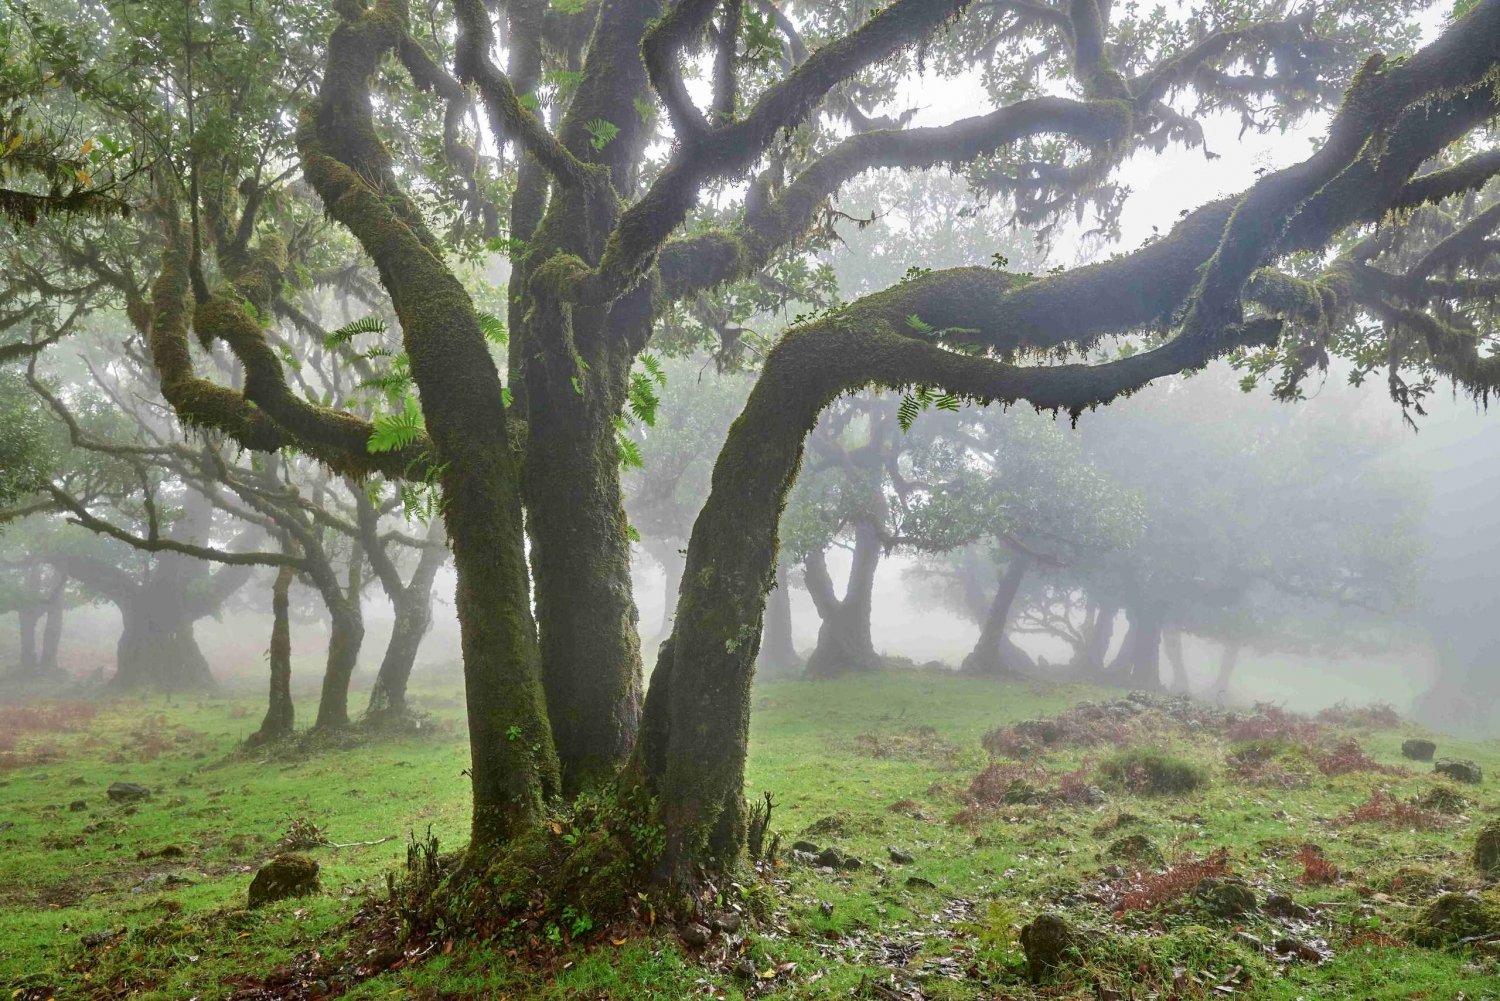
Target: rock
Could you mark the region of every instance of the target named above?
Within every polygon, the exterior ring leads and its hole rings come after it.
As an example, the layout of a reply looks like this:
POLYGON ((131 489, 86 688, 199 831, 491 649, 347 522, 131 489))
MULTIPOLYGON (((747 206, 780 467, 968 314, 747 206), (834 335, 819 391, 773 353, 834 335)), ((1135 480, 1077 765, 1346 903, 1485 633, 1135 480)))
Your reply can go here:
POLYGON ((1056 914, 1044 913, 1022 928, 1019 938, 1027 963, 1028 976, 1034 983, 1059 968, 1071 957, 1081 958, 1083 938, 1066 919, 1056 914))
POLYGON ((1258 937, 1246 931, 1238 931, 1232 937, 1234 941, 1246 946, 1257 952, 1263 951, 1265 947, 1264 942, 1258 937))
POLYGON ((1458 782, 1468 784, 1480 784, 1482 780, 1482 771, 1479 765, 1470 760, 1450 759, 1441 759, 1434 766, 1435 772, 1442 774, 1458 782))
POLYGON ((1403 742, 1401 746, 1402 755, 1407 759, 1426 762, 1433 760, 1435 754, 1436 746, 1433 741, 1414 737, 1403 742))
POLYGON ((1041 719, 1019 721, 1013 728, 1017 735, 1044 745, 1052 745, 1063 737, 1062 727, 1055 720, 1041 719))
POLYGON ((136 893, 150 892, 178 887, 195 885, 195 881, 179 873, 153 873, 146 876, 140 883, 133 887, 131 892, 136 893))
POLYGON ((1430 948, 1439 948, 1457 943, 1464 939, 1487 936, 1500 932, 1500 908, 1478 897, 1457 893, 1444 893, 1422 909, 1404 930, 1406 938, 1418 945, 1430 948))
POLYGON ((0 821, 0 832, 8 831, 16 826, 14 821, 0 821))
POLYGON ((1100 806, 1108 801, 1108 795, 1102 788, 1096 785, 1090 785, 1084 791, 1081 800, 1084 805, 1091 806, 1100 806))
POLYGON ((1207 878, 1200 882, 1194 892, 1195 896, 1212 916, 1227 920, 1243 916, 1258 910, 1254 890, 1241 881, 1207 878))
POLYGON ((852 856, 844 856, 843 860, 840 867, 845 870, 850 871, 854 871, 863 868, 864 863, 859 857, 852 856))
POLYGON ((713 929, 725 934, 737 934, 742 926, 742 917, 735 911, 725 911, 715 916, 712 921, 713 929))
POLYGON ((124 928, 116 930, 106 930, 87 933, 81 936, 81 943, 86 948, 92 949, 108 943, 124 933, 124 928))
POLYGON ((831 916, 835 907, 830 901, 820 901, 819 906, 819 910, 822 915, 826 917, 831 916))
POLYGON ((684 944, 692 948, 703 948, 711 941, 712 933, 709 928, 700 923, 694 922, 684 925, 680 930, 680 936, 684 944))
POLYGON ((1491 878, 1500 877, 1500 820, 1491 820, 1477 833, 1472 857, 1475 867, 1482 873, 1491 878))
POLYGON ((1309 908, 1296 902, 1288 895, 1277 893, 1267 895, 1264 906, 1265 913, 1270 916, 1289 920, 1310 921, 1315 918, 1315 913, 1309 908))
POLYGON ((741 958, 734 966, 734 973, 738 976, 745 979, 753 980, 757 978, 757 971, 755 963, 750 957, 746 956, 741 958))
POLYGON ((69 805, 69 810, 72 812, 83 812, 87 810, 87 802, 83 800, 74 800, 69 805))
POLYGON ((817 856, 806 851, 793 849, 790 854, 790 860, 796 863, 811 866, 817 864, 817 856))
POLYGON ((1323 954, 1315 948, 1295 938, 1284 937, 1277 940, 1274 945, 1274 949, 1279 955, 1288 956, 1304 962, 1320 963, 1324 958, 1323 954))
POLYGON ((925 878, 918 876, 910 876, 906 881, 906 886, 910 889, 919 889, 936 890, 936 884, 925 878))
POLYGON ((1105 853, 1108 858, 1127 861, 1150 868, 1157 868, 1165 864, 1163 853, 1143 834, 1132 834, 1119 839, 1110 844, 1105 853))
POLYGON ((274 857, 263 865, 255 875, 249 888, 248 905, 252 909, 278 900, 315 893, 320 889, 318 863, 304 855, 292 853, 286 853, 274 857))
POLYGON ((791 846, 791 850, 795 852, 803 852, 816 857, 822 850, 817 844, 804 840, 795 841, 791 846))
POLYGON ((913 854, 897 847, 889 846, 888 853, 891 861, 896 864, 901 865, 914 864, 915 858, 913 854))
POLYGON ((108 787, 107 796, 112 802, 121 803, 128 803, 148 799, 152 794, 151 789, 145 786, 133 783, 123 782, 115 782, 108 787))
POLYGON ((817 865, 836 869, 842 867, 844 859, 841 853, 835 848, 829 847, 818 854, 814 860, 817 865))
POLYGON ((81 786, 86 784, 86 780, 82 775, 70 777, 66 784, 71 787, 81 786))

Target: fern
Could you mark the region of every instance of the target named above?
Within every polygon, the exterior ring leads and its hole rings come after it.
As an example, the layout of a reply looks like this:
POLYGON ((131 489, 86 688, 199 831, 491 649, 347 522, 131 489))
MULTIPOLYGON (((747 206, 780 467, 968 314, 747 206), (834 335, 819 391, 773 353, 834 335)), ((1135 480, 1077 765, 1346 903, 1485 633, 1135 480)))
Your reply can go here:
POLYGON ((631 372, 627 395, 627 405, 632 416, 649 427, 655 426, 660 399, 656 392, 656 384, 648 374, 641 372, 631 372))
POLYGON ((480 311, 477 315, 480 331, 487 340, 497 346, 505 346, 508 341, 508 331, 503 320, 491 313, 480 311))
POLYGON ((371 453, 381 453, 402 449, 416 441, 425 431, 425 423, 415 397, 406 396, 401 412, 376 417, 374 427, 367 442, 367 450, 371 453))
POLYGON ((604 119, 596 118, 586 123, 583 128, 590 134, 592 147, 597 150, 603 150, 619 133, 619 127, 604 119))
POLYGON ((903 433, 909 431, 920 412, 921 408, 915 397, 911 394, 905 394, 899 406, 897 417, 899 426, 903 433))
POLYGON ((384 332, 387 328, 385 321, 380 317, 371 315, 351 322, 325 335, 323 343, 325 349, 331 350, 340 345, 350 342, 356 335, 384 332))

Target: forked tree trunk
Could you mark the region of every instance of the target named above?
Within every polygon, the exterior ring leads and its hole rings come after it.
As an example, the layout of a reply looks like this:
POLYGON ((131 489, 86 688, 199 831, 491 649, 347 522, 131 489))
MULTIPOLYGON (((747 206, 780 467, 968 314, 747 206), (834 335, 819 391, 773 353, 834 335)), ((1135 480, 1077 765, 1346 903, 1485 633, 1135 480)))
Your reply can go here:
POLYGON ((1232 676, 1236 668, 1242 646, 1237 642, 1232 641, 1225 644, 1222 651, 1220 663, 1213 685, 1213 696, 1215 701, 1219 703, 1226 701, 1232 676))
POLYGON ((434 547, 424 549, 410 580, 393 596, 394 618, 391 635, 372 689, 366 717, 400 718, 407 714, 407 688, 420 646, 432 624, 432 587, 436 575, 446 558, 446 549, 434 547))
POLYGON ((269 672, 269 693, 268 710, 258 731, 247 740, 248 745, 257 746, 286 738, 294 732, 295 710, 290 688, 291 656, 289 594, 295 571, 291 566, 282 566, 278 571, 272 590, 272 604, 273 624, 268 652, 269 672))
POLYGON ((1172 679, 1169 686, 1172 693, 1184 695, 1190 694, 1191 686, 1184 657, 1181 631, 1174 629, 1164 630, 1162 637, 1162 646, 1172 671, 1172 679))
MULTIPOLYGON (((637 611, 632 592, 628 528, 619 482, 620 457, 614 420, 621 408, 630 359, 602 353, 590 357, 587 370, 566 356, 526 365, 526 398, 530 416, 527 466, 522 486, 526 502, 544 686, 565 796, 612 779, 635 744, 644 692, 637 611)), ((573 310, 574 336, 581 341, 599 339, 603 330, 585 331, 591 310, 573 310)), ((575 340, 558 338, 556 343, 572 346, 575 340)))
POLYGON ((764 628, 757 666, 759 670, 775 674, 785 674, 793 672, 803 665, 796 652, 793 640, 789 574, 784 562, 778 561, 775 586, 767 597, 764 628))
POLYGON ((1026 555, 1014 554, 1000 580, 974 649, 966 656, 962 664, 962 670, 969 673, 996 676, 1016 673, 1017 666, 1006 655, 1009 651, 1004 641, 1014 603, 1030 563, 1026 555))
POLYGON ((812 678, 830 678, 849 672, 871 671, 881 664, 873 645, 871 618, 874 580, 882 552, 879 526, 869 520, 855 523, 855 547, 844 598, 835 598, 823 553, 819 552, 808 557, 806 563, 807 585, 821 618, 817 644, 807 659, 806 674, 812 678))
POLYGON ((1162 618, 1159 612, 1151 608, 1136 606, 1127 609, 1129 627, 1121 649, 1106 674, 1106 680, 1125 687, 1147 691, 1161 690, 1160 665, 1160 654, 1162 639, 1162 618))
POLYGON ((192 621, 171 592, 160 594, 148 583, 133 598, 118 602, 123 626, 117 649, 117 671, 110 683, 113 689, 123 691, 151 689, 173 692, 206 691, 217 687, 206 660, 196 641, 192 621))
POLYGON ((1102 603, 1095 607, 1092 627, 1087 636, 1083 648, 1074 664, 1075 674, 1086 680, 1100 680, 1105 670, 1105 660, 1114 635, 1115 623, 1119 610, 1117 606, 1107 603, 1102 603))

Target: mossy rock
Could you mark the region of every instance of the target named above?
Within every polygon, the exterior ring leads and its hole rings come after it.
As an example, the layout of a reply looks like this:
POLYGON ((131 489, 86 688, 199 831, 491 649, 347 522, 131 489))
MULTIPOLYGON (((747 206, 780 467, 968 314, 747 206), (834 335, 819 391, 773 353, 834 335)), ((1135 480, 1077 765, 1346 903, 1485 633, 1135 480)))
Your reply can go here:
POLYGON ((1002 797, 1002 803, 1009 805, 1025 805, 1037 803, 1041 798, 1041 794, 1034 786, 1022 779, 1015 779, 1010 783, 1002 797))
POLYGON ((1377 887, 1392 897, 1405 903, 1416 904, 1424 902, 1441 892, 1444 880, 1441 875, 1429 869, 1416 866, 1402 866, 1376 883, 1377 887))
POLYGON ((1500 933, 1500 906, 1485 898, 1456 893, 1444 893, 1423 908, 1405 929, 1405 936, 1415 944, 1430 948, 1441 948, 1458 944, 1466 940, 1500 933))
POLYGON ((1109 845, 1105 853, 1106 857, 1116 860, 1126 861, 1150 868, 1159 868, 1165 864, 1164 855, 1150 839, 1141 834, 1133 834, 1118 839, 1109 845))
POLYGON ((1460 793, 1454 786, 1444 783, 1440 783, 1415 800, 1417 806, 1450 816, 1461 814, 1470 807, 1471 801, 1460 793))
POLYGON ((1442 759, 1437 762, 1434 767, 1435 772, 1445 775, 1454 781, 1466 784, 1480 784, 1482 780, 1482 771, 1479 765, 1471 760, 1449 759, 1442 759))
POLYGON ((1244 916, 1258 910, 1257 898, 1253 889, 1243 881, 1208 878, 1200 882, 1194 892, 1194 896, 1206 912, 1220 919, 1228 920, 1244 916))
POLYGON ((1426 762, 1432 761, 1436 750, 1436 744, 1430 740, 1419 738, 1404 740, 1401 746, 1402 755, 1409 760, 1426 762))
POLYGON ((1500 877, 1500 820, 1491 820, 1477 833, 1472 857, 1475 867, 1486 876, 1492 878, 1500 877))
POLYGON ((250 885, 248 895, 248 907, 253 908, 284 899, 311 894, 319 891, 319 864, 303 854, 286 853, 274 857, 263 865, 256 873, 250 885))
POLYGON ((1207 771, 1192 761, 1153 748, 1132 748, 1105 759, 1099 766, 1101 775, 1115 785, 1130 791, 1154 795, 1170 795, 1191 792, 1207 786, 1209 781, 1207 771))
POLYGON ((1033 982, 1037 982, 1070 962, 1078 962, 1084 958, 1088 937, 1073 926, 1068 920, 1057 914, 1044 913, 1022 928, 1018 938, 1026 958, 1028 976, 1033 982))

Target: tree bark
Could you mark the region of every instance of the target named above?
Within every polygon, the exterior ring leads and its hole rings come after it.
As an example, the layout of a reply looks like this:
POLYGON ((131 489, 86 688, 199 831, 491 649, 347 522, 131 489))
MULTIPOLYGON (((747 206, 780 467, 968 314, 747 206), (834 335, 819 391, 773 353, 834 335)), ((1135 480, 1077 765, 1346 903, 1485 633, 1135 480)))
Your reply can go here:
POLYGON ((294 732, 295 709, 290 690, 291 658, 289 599, 290 587, 295 574, 292 566, 282 566, 278 571, 272 589, 272 604, 273 624, 268 652, 269 672, 269 691, 268 710, 258 731, 247 740, 247 745, 256 746, 286 738, 294 732))
POLYGON ((810 592, 816 587, 820 593, 814 600, 822 620, 816 647, 807 659, 806 674, 812 678, 830 678, 849 672, 875 670, 881 661, 873 646, 871 626, 873 586, 882 551, 879 526, 872 521, 862 520, 855 523, 854 555, 843 600, 833 600, 825 559, 822 552, 808 558, 807 573, 810 592))
POLYGON ((1241 645, 1237 642, 1232 641, 1225 644, 1222 651, 1220 663, 1213 685, 1213 698, 1218 703, 1222 703, 1226 700, 1231 679, 1237 665, 1241 649, 1241 645))
POLYGON ((37 668, 39 672, 45 674, 57 672, 59 668, 57 659, 66 608, 66 599, 67 579, 60 576, 53 586, 45 611, 45 617, 37 660, 37 668))
POLYGON ((1120 652, 1106 673, 1106 680, 1126 687, 1148 691, 1161 690, 1160 655, 1162 640, 1162 614, 1149 606, 1127 606, 1128 630, 1120 652))
MULTIPOLYGON (((430 545, 423 550, 411 578, 391 595, 394 611, 392 632, 373 687, 367 711, 367 718, 400 718, 407 714, 407 687, 419 648, 432 623, 432 588, 436 574, 446 559, 446 549, 430 545)), ((429 544, 438 541, 442 537, 429 532, 429 544)))
POLYGON ((211 690, 218 687, 194 635, 192 618, 184 612, 172 591, 162 594, 148 584, 130 599, 117 602, 124 623, 117 649, 117 671, 110 683, 111 688, 122 691, 153 689, 175 692, 211 690))
POLYGON ((762 639, 757 662, 758 670, 779 674, 792 673, 803 665, 797 654, 793 642, 789 574, 784 562, 778 561, 776 573, 776 584, 768 596, 762 639))
POLYGON ((357 589, 352 600, 347 599, 329 608, 330 616, 330 629, 326 663, 314 729, 323 731, 340 729, 349 726, 348 699, 350 683, 362 644, 364 630, 357 589))
POLYGON ((644 543, 644 547, 649 554, 662 568, 664 581, 664 592, 663 608, 659 628, 655 638, 659 641, 664 639, 670 634, 677 596, 680 590, 682 578, 683 558, 679 549, 666 540, 653 538, 644 543))
POLYGON ((993 676, 1016 674, 1016 665, 1009 663, 1002 646, 1013 606, 1030 563, 1029 559, 1021 554, 1013 554, 1002 577, 981 629, 980 635, 973 650, 966 656, 962 664, 962 671, 993 676))
POLYGON ((1115 622, 1119 612, 1118 606, 1110 603, 1100 603, 1095 609, 1093 624, 1079 658, 1074 664, 1075 674, 1087 680, 1100 680, 1105 670, 1105 659, 1113 638, 1115 622))
POLYGON ((1183 652, 1181 631, 1169 628, 1162 633, 1162 647, 1172 670, 1170 689, 1173 693, 1184 695, 1190 694, 1191 688, 1183 652))
POLYGON ((37 636, 37 626, 42 616, 42 608, 36 605, 27 605, 17 609, 19 629, 19 660, 17 673, 23 677, 30 677, 38 674, 37 636))

